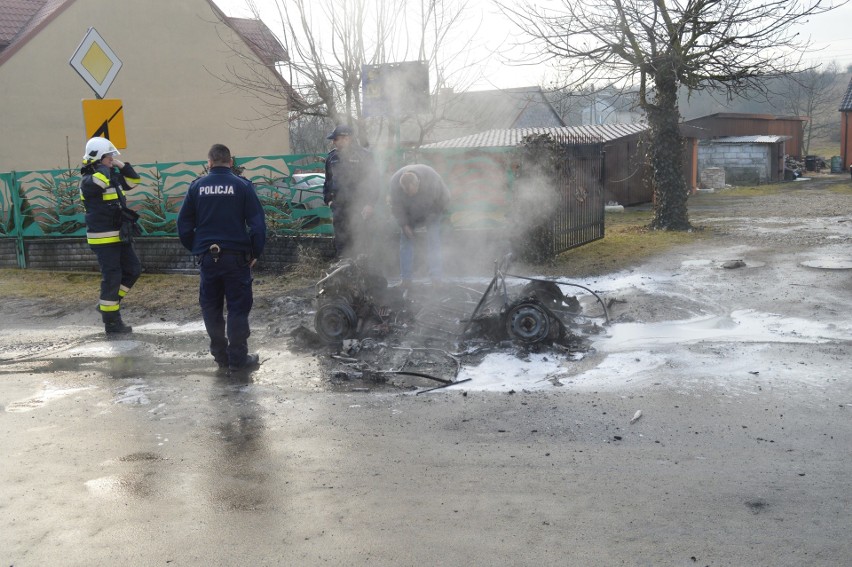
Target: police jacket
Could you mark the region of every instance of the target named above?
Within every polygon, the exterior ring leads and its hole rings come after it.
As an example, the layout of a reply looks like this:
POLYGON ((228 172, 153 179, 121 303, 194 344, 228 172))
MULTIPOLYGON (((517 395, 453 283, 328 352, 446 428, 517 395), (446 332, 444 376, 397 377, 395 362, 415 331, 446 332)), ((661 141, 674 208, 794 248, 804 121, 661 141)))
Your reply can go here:
POLYGON ((391 210, 398 223, 401 227, 408 226, 412 228, 437 221, 444 215, 448 208, 450 200, 450 192, 444 181, 434 169, 424 164, 412 164, 401 168, 392 176, 389 184, 390 188, 390 200, 391 210), (401 176, 408 171, 415 173, 420 181, 418 192, 412 196, 406 195, 400 183, 401 176))
POLYGON ((122 222, 122 209, 126 207, 126 198, 124 192, 130 190, 142 180, 129 163, 125 162, 123 168, 107 167, 101 163, 86 165, 81 170, 82 177, 79 186, 80 196, 85 208, 85 220, 87 227, 87 241, 92 246, 115 245, 121 243, 119 233, 122 222))
POLYGON ((179 212, 177 222, 178 235, 182 245, 196 255, 206 253, 214 243, 225 252, 238 252, 249 253, 252 258, 259 258, 264 249, 266 236, 265 214, 251 180, 235 175, 228 166, 213 166, 207 175, 199 178, 191 183, 179 212))
POLYGON ((374 203, 378 194, 378 172, 372 154, 354 141, 342 152, 336 148, 332 149, 327 156, 325 166, 325 180, 323 189, 324 201, 327 204, 333 201, 339 206, 354 205, 369 205, 374 203))

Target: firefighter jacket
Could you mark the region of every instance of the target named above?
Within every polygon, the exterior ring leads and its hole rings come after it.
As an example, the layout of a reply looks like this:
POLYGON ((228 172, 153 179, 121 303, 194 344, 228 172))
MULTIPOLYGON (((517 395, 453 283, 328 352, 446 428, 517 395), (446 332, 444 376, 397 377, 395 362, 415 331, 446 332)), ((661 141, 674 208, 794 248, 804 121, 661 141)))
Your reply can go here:
POLYGON ((84 166, 81 170, 82 176, 79 187, 81 199, 86 211, 85 218, 87 229, 87 241, 90 246, 116 245, 122 242, 119 235, 124 217, 123 212, 126 207, 126 198, 124 193, 132 188, 142 180, 130 164, 125 162, 121 169, 114 167, 108 168, 100 163, 84 166))
POLYGON ((182 245, 196 255, 205 254, 214 243, 224 252, 238 252, 250 254, 252 258, 259 258, 265 246, 266 236, 265 213, 251 181, 235 174, 227 166, 215 166, 210 168, 208 175, 198 178, 191 183, 177 218, 178 235, 182 245))
POLYGON ((337 207, 372 205, 375 201, 378 195, 379 184, 378 171, 371 153, 354 142, 343 152, 336 148, 331 150, 327 156, 325 165, 324 200, 326 204, 334 201, 337 207))

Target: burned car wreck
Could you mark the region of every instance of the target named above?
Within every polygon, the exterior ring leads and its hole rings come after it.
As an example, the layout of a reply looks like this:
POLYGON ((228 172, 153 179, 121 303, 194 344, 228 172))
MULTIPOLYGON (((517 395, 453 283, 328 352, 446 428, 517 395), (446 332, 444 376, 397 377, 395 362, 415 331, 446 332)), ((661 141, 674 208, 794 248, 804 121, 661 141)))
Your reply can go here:
POLYGON ((535 351, 550 349, 565 353, 587 350, 586 336, 600 331, 599 320, 608 321, 606 305, 592 290, 573 283, 532 278, 508 273, 511 256, 495 264, 493 276, 483 291, 463 281, 437 286, 425 284, 407 289, 389 286, 387 279, 376 272, 365 258, 345 259, 336 264, 316 285, 316 311, 314 322, 316 334, 332 351, 331 359, 348 367, 331 373, 342 380, 354 378, 385 382, 390 375, 419 377, 451 386, 462 365, 495 350, 535 351), (565 296, 560 286, 573 286, 586 291, 596 302, 598 315, 586 315, 577 296, 565 296))

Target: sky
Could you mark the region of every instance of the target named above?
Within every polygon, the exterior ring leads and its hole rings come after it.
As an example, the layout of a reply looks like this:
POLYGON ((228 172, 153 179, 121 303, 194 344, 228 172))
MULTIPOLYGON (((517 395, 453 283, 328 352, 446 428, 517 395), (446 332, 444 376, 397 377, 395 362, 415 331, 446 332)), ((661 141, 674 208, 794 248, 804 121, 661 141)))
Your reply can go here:
MULTIPOLYGON (((546 65, 513 65, 506 62, 498 55, 488 55, 498 50, 506 50, 517 30, 493 5, 492 0, 470 0, 477 18, 481 15, 482 21, 477 37, 480 55, 475 58, 485 60, 479 65, 481 78, 468 85, 466 90, 485 90, 544 85, 552 74, 546 65)), ((831 12, 812 17, 809 22, 795 29, 806 37, 811 36, 812 50, 806 57, 807 62, 824 64, 836 60, 842 70, 852 64, 852 1, 850 3, 831 12)), ((213 0, 228 16, 241 17, 252 17, 245 0, 213 0)), ((255 0, 262 18, 276 34, 282 27, 276 23, 277 11, 273 7, 276 0, 255 0)))

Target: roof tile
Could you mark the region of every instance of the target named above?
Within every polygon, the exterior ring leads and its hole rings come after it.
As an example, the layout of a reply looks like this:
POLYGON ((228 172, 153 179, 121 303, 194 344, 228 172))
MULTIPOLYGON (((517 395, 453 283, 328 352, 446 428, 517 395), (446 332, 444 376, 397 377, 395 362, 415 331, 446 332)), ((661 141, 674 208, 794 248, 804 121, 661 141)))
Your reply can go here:
POLYGON ((513 147, 518 145, 525 136, 536 134, 549 134, 555 137, 562 136, 598 139, 603 143, 642 132, 648 129, 647 124, 634 123, 632 124, 612 124, 577 126, 570 127, 495 129, 472 135, 424 145, 421 149, 464 148, 482 148, 513 147))
POLYGON ((745 135, 743 136, 726 136, 718 137, 702 141, 702 143, 725 144, 739 144, 743 143, 764 144, 771 144, 792 139, 792 136, 778 135, 745 135))
POLYGON ((280 42, 262 20, 229 17, 226 22, 247 42, 254 47, 256 52, 263 60, 264 64, 271 65, 288 60, 287 54, 280 42))
POLYGON ((850 79, 850 82, 846 92, 839 109, 841 111, 852 111, 852 79, 850 79))
POLYGON ((38 12, 46 3, 46 0, 0 0, 0 46, 5 46, 11 44, 13 39, 22 31, 38 12))

